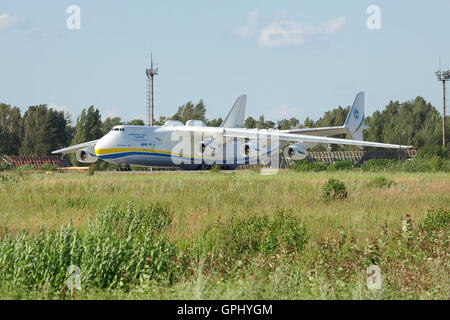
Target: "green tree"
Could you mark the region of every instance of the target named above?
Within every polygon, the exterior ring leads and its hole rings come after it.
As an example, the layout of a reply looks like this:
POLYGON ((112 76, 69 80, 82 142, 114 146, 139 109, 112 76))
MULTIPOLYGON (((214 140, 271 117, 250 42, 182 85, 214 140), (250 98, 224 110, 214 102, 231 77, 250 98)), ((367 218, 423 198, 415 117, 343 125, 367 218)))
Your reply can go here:
POLYGON ((371 128, 365 131, 364 136, 365 140, 406 145, 413 145, 419 147, 429 144, 442 144, 442 119, 439 112, 429 103, 425 101, 426 100, 419 96, 412 100, 401 103, 398 101, 390 101, 383 111, 376 111, 372 116, 367 117, 366 124, 371 128))
POLYGON ((102 123, 102 130, 101 130, 103 135, 107 134, 114 126, 121 125, 122 123, 121 119, 120 117, 116 117, 112 118, 111 117, 107 117, 102 123))
POLYGON ((277 129, 282 130, 289 130, 291 127, 289 120, 285 119, 284 119, 277 121, 277 129))
POLYGON ((94 106, 90 106, 87 110, 83 109, 80 115, 77 119, 74 135, 71 144, 73 145, 94 140, 98 139, 102 137, 102 126, 101 117, 100 113, 98 109, 94 109, 94 106))
POLYGON ((11 106, 6 104, 0 103, 0 152, 9 155, 18 155, 22 141, 23 137, 23 126, 21 114, 20 109, 16 107, 11 108, 11 106))
POLYGON ((315 128, 316 126, 314 120, 310 119, 312 118, 307 117, 304 121, 304 123, 299 127, 304 128, 315 128))
POLYGON ((300 121, 294 117, 293 117, 289 119, 289 122, 290 128, 296 128, 300 125, 300 121))
POLYGON ((159 119, 159 120, 154 121, 155 125, 160 126, 164 125, 164 124, 168 119, 168 118, 164 116, 160 116, 159 119))
POLYGON ((325 112, 324 116, 319 119, 315 124, 316 127, 323 127, 338 126, 342 126, 344 123, 346 119, 348 113, 351 107, 343 108, 339 105, 338 107, 326 112, 325 112))
POLYGON ((209 118, 206 122, 206 125, 210 127, 220 127, 220 125, 221 125, 223 121, 221 117, 220 117, 216 119, 213 119, 209 120, 209 118))
POLYGON ((190 101, 183 105, 179 107, 177 112, 169 119, 173 120, 177 120, 183 122, 181 123, 185 123, 189 120, 198 120, 205 121, 206 112, 206 108, 204 103, 203 100, 201 100, 195 105, 190 101))
POLYGON ((244 122, 244 128, 256 128, 257 126, 257 121, 252 117, 250 116, 246 118, 244 122))
POLYGON ((52 109, 48 109, 46 105, 40 105, 36 106, 30 106, 23 116, 24 137, 20 149, 20 155, 43 155, 48 154, 52 151, 66 146, 70 138, 70 133, 66 116, 63 111, 57 111, 52 109))
POLYGON ((128 125, 144 126, 145 124, 145 122, 141 119, 136 119, 132 120, 126 123, 128 125))

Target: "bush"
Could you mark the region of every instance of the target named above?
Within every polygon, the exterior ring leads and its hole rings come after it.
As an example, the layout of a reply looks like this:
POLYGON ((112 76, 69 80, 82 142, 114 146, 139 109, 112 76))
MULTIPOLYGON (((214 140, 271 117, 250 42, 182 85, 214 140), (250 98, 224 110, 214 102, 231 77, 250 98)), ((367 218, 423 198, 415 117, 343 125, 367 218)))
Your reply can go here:
POLYGON ((367 161, 361 166, 362 171, 367 171, 376 172, 379 171, 385 171, 393 167, 395 161, 394 160, 386 159, 371 159, 367 161))
POLYGON ((434 157, 438 157, 442 159, 450 159, 449 154, 450 150, 440 145, 432 145, 428 144, 419 149, 418 153, 417 154, 417 158, 425 159, 429 159, 434 157))
POLYGON ((42 164, 39 168, 39 170, 49 171, 53 171, 58 169, 58 166, 50 163, 46 163, 42 164))
POLYGON ((15 169, 21 171, 26 170, 33 170, 35 169, 34 166, 33 166, 29 164, 25 164, 23 165, 18 167, 15 169))
POLYGON ((11 169, 11 167, 8 163, 4 162, 0 162, 0 171, 5 171, 11 169))
POLYGON ((425 219, 421 225, 421 229, 425 231, 429 236, 438 231, 444 230, 448 230, 449 225, 450 221, 450 212, 446 209, 435 209, 429 210, 425 219))
POLYGON ((340 181, 332 178, 328 180, 328 182, 323 186, 322 191, 322 198, 326 200, 345 199, 348 197, 348 191, 346 186, 345 183, 340 181))
POLYGON ((407 161, 397 161, 394 165, 392 169, 397 170, 395 171, 414 172, 427 172, 431 171, 430 165, 430 161, 428 159, 424 159, 414 158, 414 159, 407 161))
POLYGON ((305 227, 292 212, 278 209, 276 213, 272 216, 265 215, 259 216, 254 215, 250 216, 245 216, 233 217, 229 220, 217 222, 207 229, 198 241, 197 248, 199 254, 208 253, 215 250, 226 255, 232 263, 241 258, 257 253, 261 253, 265 255, 271 255, 275 252, 283 251, 287 252, 300 251, 304 248, 307 242, 307 235, 305 227))
POLYGON ((295 161, 291 168, 299 172, 304 172, 311 171, 316 172, 328 170, 327 169, 328 164, 324 162, 309 162, 308 160, 304 159, 302 160, 295 161))
POLYGON ((221 167, 219 165, 215 164, 211 167, 210 172, 213 173, 217 173, 221 171, 221 167))
POLYGON ((0 183, 13 182, 17 183, 19 181, 19 177, 16 175, 5 174, 1 174, 0 177, 0 183))
POLYGON ((444 167, 444 160, 441 158, 437 156, 433 156, 429 161, 429 166, 432 172, 433 171, 443 171, 444 167))
MULTIPOLYGON (((116 170, 117 166, 117 165, 109 163, 101 159, 99 159, 93 164, 91 165, 95 167, 95 171, 111 171, 116 170)), ((135 168, 132 169, 135 170, 135 168)))
POLYGON ((95 170, 95 166, 89 166, 88 171, 88 175, 92 176, 93 174, 94 176, 95 170))
POLYGON ((350 170, 354 167, 353 162, 348 160, 343 160, 345 161, 335 161, 332 165, 328 166, 327 170, 330 171, 349 170, 350 170))
POLYGON ((378 177, 377 177, 370 181, 367 185, 369 187, 385 188, 389 188, 394 185, 395 185, 395 182, 392 180, 382 176, 378 177))

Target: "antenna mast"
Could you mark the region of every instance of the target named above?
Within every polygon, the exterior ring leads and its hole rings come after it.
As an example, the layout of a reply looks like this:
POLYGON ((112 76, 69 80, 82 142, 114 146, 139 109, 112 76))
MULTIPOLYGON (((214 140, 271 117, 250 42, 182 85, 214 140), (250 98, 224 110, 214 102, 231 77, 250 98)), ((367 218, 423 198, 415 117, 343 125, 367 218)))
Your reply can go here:
POLYGON ((446 147, 446 81, 450 81, 450 70, 444 71, 440 70, 436 72, 437 78, 437 80, 442 82, 443 86, 443 116, 442 114, 443 120, 443 129, 442 134, 443 142, 443 146, 446 147))
POLYGON ((151 54, 151 64, 150 69, 146 69, 147 85, 147 104, 148 124, 149 126, 153 126, 154 112, 154 76, 159 74, 158 73, 158 69, 157 67, 153 65, 152 53, 151 54))

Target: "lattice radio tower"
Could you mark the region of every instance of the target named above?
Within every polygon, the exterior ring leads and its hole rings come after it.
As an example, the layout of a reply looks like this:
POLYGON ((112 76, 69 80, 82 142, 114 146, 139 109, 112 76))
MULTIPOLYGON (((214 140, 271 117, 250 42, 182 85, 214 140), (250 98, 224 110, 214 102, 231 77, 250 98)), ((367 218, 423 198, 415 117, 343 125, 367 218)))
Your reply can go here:
POLYGON ((147 105, 146 112, 147 110, 148 120, 147 125, 152 126, 154 125, 153 121, 154 117, 154 76, 159 74, 158 73, 158 68, 153 64, 152 53, 151 56, 151 64, 150 69, 146 69, 147 85, 147 105))

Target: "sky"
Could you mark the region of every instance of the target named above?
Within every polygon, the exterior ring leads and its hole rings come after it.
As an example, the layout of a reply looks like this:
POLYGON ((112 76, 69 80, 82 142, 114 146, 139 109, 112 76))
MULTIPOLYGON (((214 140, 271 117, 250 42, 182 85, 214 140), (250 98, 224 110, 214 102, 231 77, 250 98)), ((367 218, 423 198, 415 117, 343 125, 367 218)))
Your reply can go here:
POLYGON ((0 102, 20 107, 23 113, 29 105, 46 104, 56 109, 71 113, 74 121, 83 108, 93 105, 99 109, 103 117, 118 116, 127 121, 137 118, 145 119, 146 93, 145 69, 149 67, 151 51, 160 73, 155 79, 155 117, 173 115, 183 103, 204 99, 208 118, 224 117, 240 94, 247 94, 247 114, 257 118, 261 113, 271 120, 294 117, 303 121, 307 116, 316 120, 332 107, 351 105, 357 92, 366 91, 366 114, 382 109, 390 101, 407 101, 420 95, 442 111, 442 85, 435 79, 440 57, 443 69, 450 69, 450 42, 447 35, 449 24, 450 0, 419 1, 393 0, 304 1, 208 0, 186 1, 42 0, 38 1, 2 0, 0 4, 0 102), (73 11, 66 13, 70 5, 76 5, 80 10, 79 20, 74 19, 73 11), (369 9, 374 5, 378 7, 379 14, 369 9))

